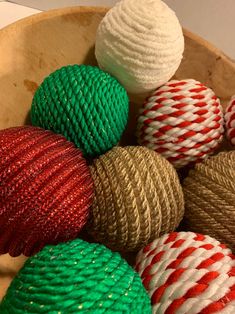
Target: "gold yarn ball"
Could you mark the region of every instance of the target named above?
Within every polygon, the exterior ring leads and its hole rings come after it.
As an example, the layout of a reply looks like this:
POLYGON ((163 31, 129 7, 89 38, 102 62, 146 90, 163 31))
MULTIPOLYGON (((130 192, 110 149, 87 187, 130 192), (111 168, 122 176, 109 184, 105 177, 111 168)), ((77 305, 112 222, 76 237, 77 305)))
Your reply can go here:
POLYGON ((223 152, 215 156, 208 159, 202 163, 196 165, 194 170, 191 170, 188 177, 184 181, 183 187, 185 198, 185 223, 187 227, 191 231, 207 234, 228 245, 231 249, 235 249, 235 151, 223 152))
POLYGON ((183 216, 184 208, 183 192, 176 172, 172 165, 165 159, 155 152, 143 147, 137 147, 116 147, 94 161, 90 168, 94 182, 95 190, 95 195, 90 216, 90 223, 88 229, 95 239, 115 250, 124 251, 134 251, 138 250, 157 237, 163 234, 173 230, 178 226, 183 216))

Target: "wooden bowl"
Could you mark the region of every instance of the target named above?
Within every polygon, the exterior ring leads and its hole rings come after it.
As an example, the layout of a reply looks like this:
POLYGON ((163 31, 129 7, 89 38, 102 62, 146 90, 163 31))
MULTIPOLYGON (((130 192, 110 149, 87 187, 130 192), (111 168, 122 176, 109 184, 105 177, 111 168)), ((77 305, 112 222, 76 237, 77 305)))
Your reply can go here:
MULTIPOLYGON (((33 95, 38 86, 47 75, 56 69, 69 64, 84 64, 96 65, 94 53, 94 46, 97 27, 108 9, 95 7, 76 7, 56 10, 35 15, 15 23, 5 28, 0 31, 0 106, 0 129, 30 123, 29 112, 33 95)), ((204 40, 184 29, 186 47, 183 60, 180 67, 175 76, 177 79, 192 78, 197 79, 213 89, 224 105, 235 92, 235 64, 220 51, 204 40)), ((3 254, 0 258, 0 300, 12 278, 23 264, 26 257, 12 258, 3 254)), ((131 96, 132 102, 130 123, 124 140, 131 143, 134 125, 135 117, 143 96, 136 97, 131 96)))

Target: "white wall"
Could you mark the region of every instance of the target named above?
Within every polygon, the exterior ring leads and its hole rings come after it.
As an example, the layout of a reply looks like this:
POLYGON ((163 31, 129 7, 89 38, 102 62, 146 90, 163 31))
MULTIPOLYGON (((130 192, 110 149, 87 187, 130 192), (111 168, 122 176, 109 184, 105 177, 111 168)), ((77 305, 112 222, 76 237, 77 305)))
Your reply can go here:
POLYGON ((90 6, 94 5, 105 6, 113 6, 119 0, 16 0, 14 0, 9 2, 12 2, 35 8, 41 9, 42 10, 46 10, 54 8, 70 6, 81 5, 90 6))
POLYGON ((164 0, 176 13, 181 22, 181 24, 190 30, 198 34, 211 42, 226 53, 226 54, 235 59, 235 0, 164 0))

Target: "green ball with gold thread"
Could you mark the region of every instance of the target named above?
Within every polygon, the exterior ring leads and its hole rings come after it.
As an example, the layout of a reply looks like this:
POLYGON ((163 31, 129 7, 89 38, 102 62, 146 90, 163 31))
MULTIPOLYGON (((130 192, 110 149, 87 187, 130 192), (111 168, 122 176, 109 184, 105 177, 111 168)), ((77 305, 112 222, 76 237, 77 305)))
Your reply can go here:
POLYGON ((125 90, 114 77, 96 67, 85 65, 68 65, 57 70, 49 75, 38 88, 33 99, 31 110, 31 116, 32 124, 61 134, 71 141, 82 150, 85 156, 95 157, 104 153, 110 149, 118 143, 125 128, 128 120, 129 102, 128 96, 125 90))

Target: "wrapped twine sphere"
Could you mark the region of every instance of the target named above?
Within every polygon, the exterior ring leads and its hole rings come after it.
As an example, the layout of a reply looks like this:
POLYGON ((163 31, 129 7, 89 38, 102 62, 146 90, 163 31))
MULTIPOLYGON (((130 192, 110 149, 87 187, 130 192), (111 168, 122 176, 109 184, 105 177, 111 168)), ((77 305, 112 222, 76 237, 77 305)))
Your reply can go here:
POLYGON ((93 156, 99 155, 110 149, 118 143, 127 123, 129 107, 129 102, 127 94, 124 88, 118 83, 116 79, 96 67, 81 65, 65 66, 54 72, 47 77, 35 93, 32 104, 31 116, 33 125, 42 127, 64 135, 69 140, 75 143, 75 145, 81 149, 86 156, 93 156))
POLYGON ((75 238, 87 220, 88 216, 88 211, 92 201, 93 191, 93 185, 89 169, 82 155, 81 151, 63 137, 42 129, 33 127, 20 127, 0 130, 0 254, 9 253, 13 256, 17 256, 22 253, 28 257, 38 251, 47 243, 53 244, 75 238))
POLYGON ((152 313, 171 314, 175 313, 186 314, 210 314, 214 313, 235 314, 235 257, 230 250, 216 240, 207 236, 190 232, 180 232, 176 233, 167 234, 156 240, 140 251, 137 257, 136 268, 142 279, 143 283, 151 298, 152 306, 152 313))
POLYGON ((184 48, 184 40, 181 26, 174 12, 163 2, 159 0, 122 0, 115 5, 106 15, 100 24, 97 33, 95 51, 96 56, 99 66, 113 75, 121 82, 128 92, 135 93, 141 93, 151 91, 168 81, 175 73, 180 64, 184 48))
POLYGON ((156 90, 145 102, 140 112, 137 125, 137 136, 139 144, 143 145, 158 152, 166 158, 177 168, 179 168, 193 162, 198 162, 203 160, 217 148, 223 137, 223 114, 221 105, 219 100, 211 89, 192 79, 178 81, 173 80, 156 90))
POLYGON ((235 146, 235 96, 233 96, 226 109, 225 118, 226 127, 227 131, 227 137, 232 145, 235 146))
POLYGON ((151 310, 150 301, 139 276, 118 254, 113 252, 101 245, 87 243, 79 239, 73 241, 55 246, 47 246, 39 253, 35 256, 29 259, 12 283, 7 293, 0 306, 0 310, 1 314, 26 313, 58 313, 62 314, 73 313, 137 313, 150 314, 151 310))
POLYGON ((95 189, 95 195, 91 211, 88 230, 96 240, 100 241, 112 249, 122 251, 136 251, 161 234, 174 230, 178 225, 182 218, 184 210, 184 204, 182 191, 177 174, 172 166, 163 158, 154 152, 143 147, 115 147, 104 155, 95 160, 90 167, 95 189))
POLYGON ((235 249, 235 151, 223 152, 201 163, 196 165, 195 169, 190 171, 189 175, 184 181, 183 187, 184 191, 186 207, 185 216, 185 222, 188 229, 193 231, 208 234, 235 249))

